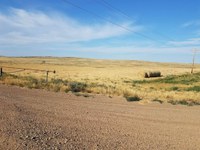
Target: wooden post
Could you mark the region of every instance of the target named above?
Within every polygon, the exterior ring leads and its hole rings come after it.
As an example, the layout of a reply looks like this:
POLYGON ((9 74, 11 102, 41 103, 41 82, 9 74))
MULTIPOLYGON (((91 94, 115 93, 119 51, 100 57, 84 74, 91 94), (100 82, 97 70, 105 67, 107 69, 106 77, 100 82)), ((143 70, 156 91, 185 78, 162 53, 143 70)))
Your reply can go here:
POLYGON ((46 83, 48 83, 48 77, 49 71, 46 71, 46 83))
POLYGON ((3 76, 3 70, 4 69, 0 68, 0 77, 3 76))

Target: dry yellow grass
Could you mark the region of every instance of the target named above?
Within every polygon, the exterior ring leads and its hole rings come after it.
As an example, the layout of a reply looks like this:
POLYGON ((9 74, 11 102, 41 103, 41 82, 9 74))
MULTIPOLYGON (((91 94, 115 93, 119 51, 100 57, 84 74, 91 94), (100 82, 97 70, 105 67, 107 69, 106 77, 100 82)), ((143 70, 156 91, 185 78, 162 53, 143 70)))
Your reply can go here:
MULTIPOLYGON (((131 81, 136 80, 143 80, 143 73, 147 71, 160 71, 164 77, 170 75, 179 75, 191 72, 191 64, 162 63, 157 63, 140 61, 116 60, 99 60, 93 59, 71 58, 56 58, 46 57, 18 58, 0 57, 0 66, 4 66, 24 68, 38 69, 47 70, 56 70, 56 74, 50 73, 49 77, 55 79, 59 79, 71 81, 83 82, 87 84, 93 84, 101 86, 91 86, 87 87, 87 91, 94 93, 98 93, 102 94, 122 96, 126 95, 128 96, 135 95, 139 95, 143 100, 143 102, 148 102, 154 99, 161 99, 162 101, 173 100, 191 99, 197 101, 199 101, 200 94, 198 92, 184 91, 175 91, 165 90, 175 85, 161 83, 139 84, 133 85, 131 81)), ((24 76, 32 76, 38 78, 45 78, 45 72, 40 72, 30 71, 26 71, 14 73, 15 75, 24 76)), ((3 68, 5 72, 12 72, 16 70, 13 69, 3 68)), ((9 81, 12 79, 7 79, 5 83, 11 84, 14 82, 21 82, 19 81, 9 81)), ((200 65, 196 65, 195 72, 200 72, 200 65)), ((181 87, 185 87, 187 85, 180 85, 181 87)), ((65 86, 61 91, 64 91, 65 86)))

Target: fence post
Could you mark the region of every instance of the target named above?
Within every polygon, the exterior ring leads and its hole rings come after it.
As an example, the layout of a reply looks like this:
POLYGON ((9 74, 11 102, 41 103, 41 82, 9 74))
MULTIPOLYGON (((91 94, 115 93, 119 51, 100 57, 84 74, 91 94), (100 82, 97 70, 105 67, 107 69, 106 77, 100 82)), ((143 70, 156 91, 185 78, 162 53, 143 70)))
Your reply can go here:
POLYGON ((0 68, 0 78, 3 74, 3 70, 4 69, 0 68))
POLYGON ((49 71, 46 71, 46 83, 48 83, 48 77, 49 71))

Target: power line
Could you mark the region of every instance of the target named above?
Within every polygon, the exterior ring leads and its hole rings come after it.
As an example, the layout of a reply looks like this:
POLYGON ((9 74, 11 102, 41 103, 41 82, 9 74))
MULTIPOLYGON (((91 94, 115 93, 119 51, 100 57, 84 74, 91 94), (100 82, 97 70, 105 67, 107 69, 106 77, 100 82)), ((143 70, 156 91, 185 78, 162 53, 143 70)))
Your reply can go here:
POLYGON ((177 41, 172 38, 162 33, 157 31, 152 31, 155 33, 161 37, 162 37, 171 41, 177 41))
POLYGON ((68 4, 81 10, 93 16, 100 18, 100 19, 110 23, 121 28, 130 32, 138 35, 144 38, 148 39, 152 41, 161 42, 161 41, 155 39, 143 34, 132 30, 126 27, 114 22, 99 15, 82 7, 67 0, 61 0, 68 4))
POLYGON ((130 19, 132 19, 129 15, 126 14, 126 13, 119 9, 111 5, 110 3, 106 2, 105 0, 96 0, 98 1, 101 2, 102 5, 104 5, 106 7, 111 10, 112 9, 113 10, 126 17, 130 19), (111 8, 111 9, 110 8, 111 8))
MULTIPOLYGON (((128 15, 128 14, 121 10, 115 7, 111 4, 108 2, 104 0, 95 0, 101 2, 102 6, 103 5, 112 11, 113 9, 116 13, 117 12, 122 15, 130 19, 132 19, 132 17, 128 15)), ((157 31, 152 31, 155 33, 161 37, 162 37, 171 41, 175 41, 175 40, 168 36, 163 34, 164 33, 161 33, 157 31)))

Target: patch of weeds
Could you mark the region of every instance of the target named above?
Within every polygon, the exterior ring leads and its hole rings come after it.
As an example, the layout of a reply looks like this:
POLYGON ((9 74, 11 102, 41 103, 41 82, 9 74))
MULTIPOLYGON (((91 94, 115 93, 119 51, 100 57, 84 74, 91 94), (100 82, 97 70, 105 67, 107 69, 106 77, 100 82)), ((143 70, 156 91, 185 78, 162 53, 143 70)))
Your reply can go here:
POLYGON ((74 93, 74 95, 78 96, 82 96, 88 98, 86 97, 91 97, 89 94, 85 93, 74 93))
POLYGON ((158 102, 161 104, 163 103, 163 101, 159 99, 155 98, 157 99, 154 99, 151 101, 158 102))
POLYGON ((132 87, 136 87, 138 85, 133 83, 132 86, 132 87))
POLYGON ((177 84, 183 84, 187 85, 200 81, 200 79, 199 74, 200 76, 199 72, 198 74, 192 74, 176 75, 171 75, 166 77, 162 79, 154 80, 154 82, 162 83, 177 84))
POLYGON ((7 77, 8 76, 13 78, 14 79, 18 79, 19 77, 19 76, 11 74, 4 73, 3 76, 7 77))
POLYGON ((191 103, 185 100, 180 100, 182 101, 178 101, 178 104, 185 105, 189 105, 191 103))
POLYGON ((194 101, 190 104, 193 104, 190 106, 196 105, 200 105, 200 102, 194 101))
POLYGON ((133 80, 132 83, 135 84, 139 84, 150 83, 150 81, 146 80, 133 80))
POLYGON ((65 88, 64 92, 66 93, 70 92, 70 90, 67 86, 67 88, 65 88))
POLYGON ((53 91, 55 92, 59 92, 61 88, 59 85, 57 85, 53 87, 53 91))
POLYGON ((167 102, 173 105, 175 105, 179 104, 179 102, 175 100, 171 100, 167 101, 167 102))
POLYGON ((142 99, 137 95, 133 95, 135 96, 131 96, 125 97, 128 102, 136 101, 140 101, 142 99))
POLYGON ((200 105, 200 102, 195 101, 191 100, 181 100, 177 101, 175 100, 171 100, 167 102, 170 103, 173 105, 179 105, 177 104, 189 106, 200 105))
POLYGON ((86 90, 87 85, 85 83, 79 82, 70 82, 69 85, 71 91, 74 92, 82 92, 86 90))
POLYGON ((63 84, 63 80, 61 79, 51 79, 51 83, 56 84, 63 84))
POLYGON ((11 74, 5 73, 4 72, 0 78, 0 80, 3 80, 8 77, 15 79, 19 78, 18 77, 18 76, 11 74))
POLYGON ((128 80, 124 80, 124 83, 130 83, 132 82, 128 80))
POLYGON ((179 87, 175 86, 174 86, 170 88, 170 90, 175 91, 179 91, 180 90, 179 87))
POLYGON ((28 82, 27 83, 28 88, 30 88, 37 87, 39 83, 38 79, 32 77, 30 76, 26 76, 28 77, 23 77, 24 80, 28 82))
POLYGON ((69 81, 67 80, 63 80, 63 84, 66 86, 68 86, 69 81))
POLYGON ((200 92, 200 86, 195 86, 188 88, 187 91, 193 91, 200 92))
POLYGON ((42 79, 37 79, 33 77, 29 76, 25 77, 21 77, 21 80, 24 80, 25 82, 24 86, 30 88, 30 89, 34 88, 37 89, 41 89, 47 86, 46 80, 42 79))

